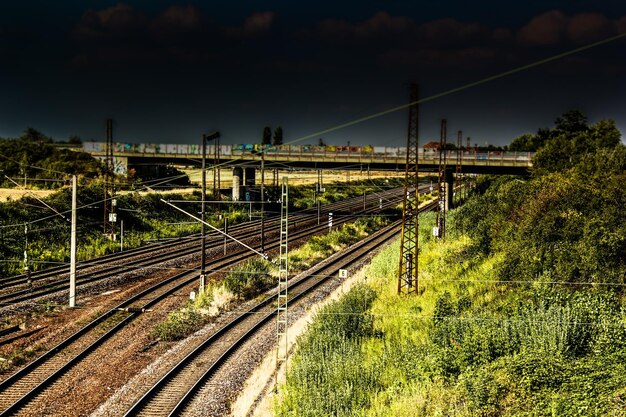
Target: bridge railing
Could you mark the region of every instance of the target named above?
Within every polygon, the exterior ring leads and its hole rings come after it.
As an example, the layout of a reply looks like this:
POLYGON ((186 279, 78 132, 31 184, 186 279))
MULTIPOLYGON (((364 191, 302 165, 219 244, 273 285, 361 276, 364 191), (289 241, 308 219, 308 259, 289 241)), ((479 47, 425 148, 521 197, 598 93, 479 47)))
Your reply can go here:
MULTIPOLYGON (((219 151, 221 156, 225 158, 257 158, 264 149, 268 158, 277 157, 285 157, 303 159, 309 159, 318 158, 343 160, 348 159, 358 161, 392 161, 399 163, 406 158, 406 147, 370 146, 337 146, 295 145, 265 146, 257 144, 238 144, 236 145, 221 145, 219 151)), ((134 144, 114 143, 114 154, 122 156, 165 157, 175 157, 198 158, 202 152, 200 145, 190 144, 134 144)), ((451 150, 446 151, 447 164, 455 164, 457 159, 457 152, 460 152, 461 161, 489 165, 504 164, 531 165, 534 153, 528 152, 483 151, 470 148, 461 151, 451 150)), ((439 161, 439 150, 431 148, 419 148, 418 153, 418 161, 439 161)), ((97 155, 104 155, 106 147, 105 142, 86 142, 82 144, 84 151, 97 155)), ((207 155, 214 155, 215 151, 214 145, 208 145, 207 155)))

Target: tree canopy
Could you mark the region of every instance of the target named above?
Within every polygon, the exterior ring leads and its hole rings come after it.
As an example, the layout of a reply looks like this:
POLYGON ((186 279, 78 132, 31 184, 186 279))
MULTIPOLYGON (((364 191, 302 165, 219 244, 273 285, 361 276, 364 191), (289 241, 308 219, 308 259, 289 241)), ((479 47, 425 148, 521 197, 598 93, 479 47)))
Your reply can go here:
POLYGON ((541 174, 560 171, 575 166, 582 160, 584 156, 602 149, 615 149, 621 142, 621 134, 613 120, 607 119, 600 120, 594 124, 589 124, 587 119, 579 110, 570 110, 556 119, 554 127, 539 129, 536 134, 525 134, 513 140, 508 149, 512 151, 526 151, 537 152, 533 161, 533 167, 535 174, 541 174))
POLYGON ((49 188, 55 185, 56 180, 63 181, 68 179, 73 175, 81 175, 88 178, 94 178, 100 176, 103 172, 104 168, 101 163, 90 155, 81 151, 58 148, 54 146, 54 142, 51 138, 32 128, 28 128, 19 138, 11 139, 0 139, 0 185, 11 187, 15 184, 6 178, 25 177, 32 180, 37 180, 36 183, 39 188, 49 188))

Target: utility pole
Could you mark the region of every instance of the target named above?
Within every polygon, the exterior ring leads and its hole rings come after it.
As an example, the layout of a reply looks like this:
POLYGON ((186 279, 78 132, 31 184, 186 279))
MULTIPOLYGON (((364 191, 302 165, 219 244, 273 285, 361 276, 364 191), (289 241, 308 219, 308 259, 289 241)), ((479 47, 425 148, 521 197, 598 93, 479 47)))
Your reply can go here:
POLYGON ((441 122, 439 156, 438 189, 438 202, 436 214, 436 224, 433 234, 438 238, 445 240, 446 194, 447 194, 446 173, 447 167, 446 150, 445 150, 447 143, 447 120, 442 118, 441 122))
POLYGON ((105 167, 106 165, 104 180, 104 222, 103 233, 110 239, 115 240, 115 225, 116 219, 114 193, 115 195, 114 181, 115 181, 113 149, 113 120, 109 118, 106 122, 106 124, 105 167))
POLYGON ((264 176, 265 170, 265 154, 266 148, 265 144, 262 144, 261 157, 261 185, 260 189, 261 207, 261 251, 265 253, 265 246, 264 248, 265 238, 265 225, 264 216, 265 194, 264 184, 265 174, 264 176))
POLYGON ((70 260, 70 277, 69 300, 69 307, 75 307, 76 297, 76 240, 77 218, 77 179, 76 175, 72 175, 72 201, 71 224, 70 260))
POLYGON ((25 223, 24 228, 25 243, 24 246, 24 258, 23 262, 24 266, 24 272, 27 276, 27 280, 30 285, 32 283, 31 278, 31 274, 28 262, 28 223, 25 223))
POLYGON ((412 83, 410 87, 410 101, 407 140, 406 159, 403 204, 398 283, 398 294, 418 293, 418 230, 419 225, 418 216, 419 197, 418 182, 418 102, 419 93, 417 84, 412 83))
MULTIPOLYGON (((220 188, 221 190, 220 177, 219 161, 220 155, 220 148, 219 133, 218 136, 214 138, 214 160, 213 165, 214 169, 213 174, 213 197, 215 201, 221 201, 221 195, 220 188)), ((219 208, 219 203, 217 207, 219 208)))
POLYGON ((215 132, 209 135, 203 134, 202 137, 202 191, 201 214, 201 222, 202 226, 201 231, 201 258, 199 288, 199 293, 204 292, 206 281, 206 202, 206 150, 207 140, 211 140, 219 138, 219 132, 215 132))
POLYGON ((206 219, 205 213, 206 205, 206 148, 207 134, 202 134, 202 162, 201 171, 202 187, 201 200, 202 198, 201 207, 201 260, 200 271, 199 290, 199 294, 204 292, 206 281, 205 283, 206 251, 206 227, 205 223, 206 219))

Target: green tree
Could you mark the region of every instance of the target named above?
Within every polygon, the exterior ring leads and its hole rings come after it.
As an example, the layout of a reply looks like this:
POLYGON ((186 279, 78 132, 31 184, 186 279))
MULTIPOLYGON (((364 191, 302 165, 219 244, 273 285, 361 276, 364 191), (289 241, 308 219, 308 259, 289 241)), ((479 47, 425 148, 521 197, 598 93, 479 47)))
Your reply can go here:
POLYGON ((31 142, 35 142, 40 144, 47 143, 52 143, 53 141, 51 138, 46 136, 42 133, 33 128, 29 127, 24 132, 20 138, 25 141, 31 142))
POLYGON ((268 126, 266 126, 263 131, 262 143, 263 145, 267 145, 271 144, 272 134, 271 128, 268 126))
POLYGON ((283 133, 282 126, 281 128, 280 126, 275 129, 273 139, 273 145, 277 146, 283 144, 283 133))
POLYGON ((579 164, 584 155, 595 152, 600 149, 613 149, 620 143, 621 135, 613 120, 601 120, 593 125, 588 125, 586 117, 577 110, 571 110, 556 119, 554 129, 539 131, 535 137, 537 141, 537 152, 533 161, 533 167, 535 175, 542 175, 546 173, 561 171, 579 164))
POLYGON ((508 148, 509 151, 526 152, 533 152, 537 151, 535 140, 535 134, 526 133, 514 139, 511 143, 508 148))
POLYGON ((555 120, 555 130, 557 134, 575 135, 579 133, 587 131, 589 129, 588 122, 586 117, 583 113, 575 109, 573 109, 568 111, 559 117, 555 120))

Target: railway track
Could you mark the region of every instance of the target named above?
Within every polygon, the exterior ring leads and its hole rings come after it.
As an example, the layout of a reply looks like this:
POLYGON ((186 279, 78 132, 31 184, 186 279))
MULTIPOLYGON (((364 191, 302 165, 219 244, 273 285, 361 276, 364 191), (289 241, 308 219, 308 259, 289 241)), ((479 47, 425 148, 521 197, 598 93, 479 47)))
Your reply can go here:
MULTIPOLYGON (((259 331, 270 323, 277 313, 274 297, 269 297, 241 314, 199 345, 181 360, 144 393, 125 414, 125 417, 138 416, 175 416, 184 415, 196 396, 205 385, 219 385, 221 381, 211 381, 214 375, 243 344, 259 331)), ((289 284, 290 297, 289 304, 293 306, 322 284, 337 275, 338 271, 365 258, 370 252, 397 236, 400 226, 400 220, 372 235, 341 253, 324 265, 312 268, 308 274, 289 284)), ((423 207, 422 211, 432 209, 436 203, 423 207)))
MULTIPOLYGON (((164 280, 132 297, 93 320, 67 339, 0 383, 0 416, 12 415, 27 406, 51 385, 88 356, 92 354, 111 337, 145 311, 157 305, 160 301, 182 289, 197 282, 197 270, 178 274, 164 280)), ((232 265, 252 256, 249 252, 239 250, 217 260, 210 265, 210 269, 218 270, 232 265)), ((325 224, 298 231, 290 231, 291 239, 302 239, 328 229, 325 224)), ((353 220, 356 216, 348 216, 337 219, 337 225, 353 220)), ((275 242, 268 245, 267 249, 271 250, 279 245, 275 242)))
MULTIPOLYGON (((137 248, 131 249, 121 252, 117 252, 83 261, 77 263, 77 273, 89 268, 100 266, 105 264, 125 263, 131 258, 139 257, 149 254, 155 250, 173 248, 187 244, 197 244, 200 239, 200 234, 194 234, 189 236, 177 238, 166 242, 161 241, 137 248)), ((4 277, 0 277, 0 290, 16 286, 28 284, 29 279, 33 284, 47 279, 69 274, 69 266, 58 266, 31 273, 30 278, 25 274, 19 274, 14 276, 4 277)), ((343 201, 333 203, 324 207, 325 211, 336 210, 340 210, 344 208, 358 197, 343 201)), ((230 230, 234 232, 239 229, 250 227, 251 225, 259 222, 251 221, 232 226, 230 230)), ((307 209, 294 213, 293 216, 308 215, 313 213, 315 209, 307 209)), ((207 233, 207 238, 220 236, 215 232, 207 233)), ((269 215, 265 218, 272 221, 273 215, 269 215)))
MULTIPOLYGON (((177 241, 156 247, 140 248, 132 252, 126 252, 115 254, 120 256, 99 258, 86 264, 84 268, 100 266, 98 270, 81 274, 77 277, 77 284, 78 288, 85 285, 104 280, 118 274, 131 272, 143 268, 154 267, 162 263, 198 253, 198 237, 194 237, 181 241, 177 241), (154 251, 163 252, 158 255, 145 258, 154 251)), ((68 291, 69 287, 67 276, 61 278, 60 274, 68 273, 69 269, 62 268, 58 271, 46 271, 42 273, 42 277, 53 277, 46 280, 37 277, 38 285, 24 288, 15 287, 26 282, 24 276, 15 276, 11 290, 5 288, 11 286, 10 281, 4 280, 5 287, 0 293, 0 307, 34 300, 43 297, 62 293, 68 291)), ((241 224, 229 230, 233 236, 240 240, 258 236, 258 221, 241 224)), ((334 203, 325 207, 325 212, 338 211, 344 211, 353 212, 361 208, 362 201, 359 196, 345 201, 334 203)), ((292 214, 291 224, 306 222, 311 222, 317 217, 310 209, 292 214)), ((207 236, 207 251, 223 246, 220 233, 213 232, 207 236)), ((370 207, 373 199, 378 198, 394 199, 398 197, 398 189, 380 193, 375 196, 369 196, 370 207)), ((266 224, 266 233, 271 234, 277 232, 279 227, 277 218, 271 218, 266 224)), ((388 207, 391 203, 387 201, 383 206, 388 207)), ((367 206, 367 199, 363 205, 367 206)))

